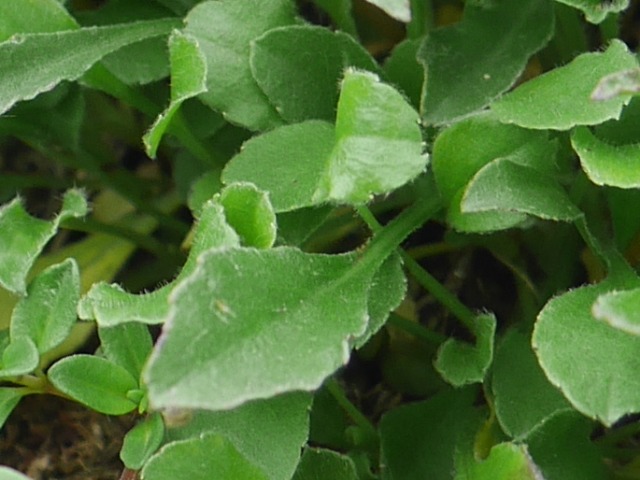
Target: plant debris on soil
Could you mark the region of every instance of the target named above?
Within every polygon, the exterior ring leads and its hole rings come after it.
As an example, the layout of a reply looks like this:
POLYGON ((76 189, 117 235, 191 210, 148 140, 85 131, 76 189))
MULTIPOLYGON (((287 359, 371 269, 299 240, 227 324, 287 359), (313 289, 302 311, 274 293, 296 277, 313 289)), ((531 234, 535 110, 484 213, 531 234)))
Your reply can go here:
POLYGON ((13 412, 0 432, 0 463, 18 470, 34 480, 114 480, 119 478, 124 468, 119 458, 119 453, 125 433, 131 429, 135 421, 135 414, 117 417, 106 416, 90 410, 77 403, 56 397, 48 396, 31 396, 23 399, 13 412))

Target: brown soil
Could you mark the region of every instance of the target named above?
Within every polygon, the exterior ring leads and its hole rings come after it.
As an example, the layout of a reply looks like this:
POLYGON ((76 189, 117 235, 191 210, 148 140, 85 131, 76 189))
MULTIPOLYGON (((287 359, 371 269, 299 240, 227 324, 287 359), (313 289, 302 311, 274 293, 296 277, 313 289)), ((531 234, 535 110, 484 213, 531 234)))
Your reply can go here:
POLYGON ((111 417, 93 412, 76 403, 59 398, 45 395, 25 397, 11 415, 0 431, 0 464, 11 467, 25 474, 34 480, 116 480, 120 478, 124 468, 119 458, 119 453, 124 435, 133 426, 135 419, 133 415, 118 417, 111 417))

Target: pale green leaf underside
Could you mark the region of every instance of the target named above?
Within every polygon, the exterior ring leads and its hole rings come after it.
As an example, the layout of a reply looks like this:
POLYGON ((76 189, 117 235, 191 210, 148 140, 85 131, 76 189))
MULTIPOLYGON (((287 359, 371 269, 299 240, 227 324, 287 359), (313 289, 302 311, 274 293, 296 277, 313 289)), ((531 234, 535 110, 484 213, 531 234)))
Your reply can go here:
POLYGON ((526 128, 541 129, 567 130, 577 125, 594 125, 610 119, 619 118, 623 106, 629 102, 631 96, 617 97, 604 101, 595 101, 590 97, 601 79, 607 75, 618 71, 637 67, 638 62, 621 41, 613 40, 605 52, 589 53, 582 54, 565 66, 554 69, 525 83, 492 104, 491 109, 499 120, 506 123, 513 123, 526 128))
POLYGON ((503 211, 511 211, 535 216, 544 219, 571 222, 580 216, 581 212, 570 200, 567 194, 553 178, 533 168, 515 162, 508 158, 499 158, 488 164, 477 173, 467 187, 461 202, 461 212, 479 212, 496 210, 503 211))
POLYGON ((202 408, 216 410, 231 408, 251 399, 265 398, 289 390, 311 390, 317 388, 327 376, 346 362, 349 356, 349 341, 363 333, 367 320, 367 294, 373 272, 368 269, 354 269, 356 258, 352 255, 329 255, 307 254, 293 248, 284 247, 263 251, 248 249, 211 251, 202 256, 196 271, 176 289, 171 298, 172 307, 165 328, 145 376, 151 403, 155 408, 168 407, 202 408), (281 350, 286 345, 286 354, 281 350))
POLYGON ((411 21, 411 15, 410 0, 366 0, 367 2, 376 6, 393 18, 403 23, 407 23, 411 21))
POLYGON ((186 27, 184 32, 196 38, 207 62, 207 92, 199 95, 203 102, 219 111, 231 122, 245 126, 252 130, 266 130, 282 124, 283 121, 253 78, 250 66, 250 42, 270 29, 296 23, 293 5, 290 0, 222 0, 201 2, 185 18, 186 27))
POLYGON ((0 70, 4 72, 0 79, 0 113, 5 112, 18 101, 34 98, 37 94, 51 89, 63 80, 76 80, 92 66, 106 55, 130 44, 152 37, 168 34, 172 27, 179 26, 179 21, 172 19, 143 21, 120 25, 101 27, 90 27, 60 32, 17 35, 0 44, 0 70))
POLYGON ((608 100, 617 96, 629 94, 636 94, 640 93, 640 68, 632 68, 634 69, 620 71, 606 76, 601 79, 592 93, 592 98, 599 101, 608 100))
POLYGON ((594 317, 607 323, 615 328, 636 336, 640 335, 640 289, 633 289, 633 290, 614 292, 604 294, 598 297, 593 306, 593 313, 594 317))
POLYGON ((640 188, 640 144, 620 145, 611 145, 599 139, 586 127, 575 128, 571 138, 572 146, 578 155, 583 169, 592 182, 598 185, 606 185, 621 188, 640 188))
POLYGON ((78 305, 78 316, 85 320, 96 320, 100 326, 107 327, 134 321, 151 324, 163 322, 169 308, 167 298, 177 282, 184 278, 195 269, 198 256, 207 249, 239 246, 239 239, 236 233, 226 222, 222 206, 214 201, 210 201, 205 204, 195 229, 193 244, 188 258, 178 277, 172 282, 152 292, 143 294, 134 294, 127 292, 116 284, 96 283, 91 289, 80 301, 78 305))
POLYGON ((426 78, 423 89, 421 113, 426 122, 437 124, 445 123, 483 108, 512 85, 524 69, 531 55, 544 46, 552 36, 554 20, 552 2, 548 0, 521 0, 516 2, 506 1, 492 2, 488 5, 466 4, 463 20, 452 26, 435 30, 426 37, 418 53, 418 58, 425 68, 426 78))
POLYGON ((492 314, 479 315, 476 321, 476 346, 459 340, 450 339, 440 346, 435 364, 436 368, 446 381, 457 387, 472 383, 482 382, 493 359, 494 340, 496 325, 496 317, 492 314))
POLYGON ((583 11, 588 21, 592 23, 599 23, 603 21, 609 13, 614 13, 624 11, 629 5, 629 0, 555 0, 583 11))
POLYGON ((193 480, 211 480, 215 471, 215 480, 269 480, 267 476, 259 469, 248 461, 229 441, 222 437, 214 434, 206 434, 202 436, 175 442, 166 445, 147 462, 142 471, 142 480, 173 480, 181 478, 193 480))
POLYGON ((112 415, 120 415, 134 410, 137 405, 127 398, 127 392, 138 388, 137 380, 124 368, 97 356, 79 354, 66 357, 53 365, 48 372, 48 378, 57 389, 78 401, 101 413, 112 415))
POLYGON ((79 190, 70 190, 65 194, 61 211, 53 221, 44 221, 30 216, 25 210, 19 197, 0 208, 0 266, 0 285, 9 291, 20 294, 24 294, 26 289, 26 277, 33 263, 51 237, 56 233, 59 223, 66 218, 84 216, 88 208, 84 194, 79 190))
POLYGON ((0 466, 0 480, 31 480, 30 478, 17 471, 5 466, 0 466))
POLYGON ((169 39, 169 47, 171 71, 171 98, 170 103, 166 110, 158 116, 154 123, 143 137, 146 152, 149 157, 155 158, 160 141, 182 103, 186 100, 207 91, 206 83, 207 69, 206 61, 199 47, 197 40, 178 30, 174 30, 169 39))
POLYGON ((540 363, 550 381, 560 389, 577 410, 590 417, 598 419, 606 425, 610 425, 625 414, 640 411, 640 378, 637 374, 640 368, 640 358, 637 353, 640 346, 640 338, 618 330, 594 318, 591 308, 599 296, 610 291, 605 285, 601 284, 576 289, 555 298, 548 302, 538 316, 532 342, 540 363))

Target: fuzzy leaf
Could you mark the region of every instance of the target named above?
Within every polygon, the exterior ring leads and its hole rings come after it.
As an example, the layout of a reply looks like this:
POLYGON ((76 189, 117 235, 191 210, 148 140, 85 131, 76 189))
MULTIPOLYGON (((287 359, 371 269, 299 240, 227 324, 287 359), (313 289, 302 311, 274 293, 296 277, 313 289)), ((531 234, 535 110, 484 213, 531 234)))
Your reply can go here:
POLYGON ((206 59, 207 67, 207 92, 200 95, 204 103, 221 112, 229 122, 240 124, 252 130, 266 130, 282 124, 283 121, 253 78, 250 66, 250 45, 252 41, 270 29, 295 23, 295 13, 291 0, 222 0, 202 2, 191 11, 185 19, 186 26, 185 32, 197 40, 206 59))
POLYGON ((552 70, 525 83, 492 104, 491 108, 499 120, 506 123, 513 123, 526 128, 541 129, 567 130, 577 125, 593 125, 601 123, 606 120, 619 118, 623 106, 629 102, 630 95, 617 97, 604 101, 593 101, 591 95, 600 80, 607 75, 622 70, 637 67, 638 62, 621 41, 613 40, 605 52, 587 53, 580 55, 567 65, 552 70))
POLYGON ((5 422, 13 410, 17 405, 24 394, 17 389, 13 388, 4 387, 0 389, 0 429, 4 424, 5 422))
POLYGON ((629 0, 555 0, 557 1, 581 10, 583 11, 588 21, 592 23, 600 23, 606 18, 609 13, 613 13, 620 12, 628 8, 629 4, 629 0))
POLYGON ((27 337, 18 337, 10 342, 4 350, 0 364, 0 377, 9 377, 27 374, 33 371, 38 365, 39 357, 37 348, 33 341, 27 337))
POLYGON ((294 25, 272 29, 254 41, 251 46, 251 67, 254 78, 284 120, 291 124, 311 119, 319 119, 334 122, 339 91, 338 86, 346 67, 355 67, 375 72, 379 70, 374 60, 368 52, 348 34, 340 32, 333 32, 323 27, 294 25))
POLYGON ((66 357, 54 364, 48 371, 48 378, 57 389, 98 412, 110 415, 122 415, 135 409, 137 405, 128 398, 127 393, 138 388, 138 382, 126 369, 103 358, 90 355, 79 354, 66 357))
POLYGON ((0 265, 4 266, 0 270, 0 285, 10 291, 19 294, 24 294, 26 289, 26 277, 33 263, 51 237, 56 233, 59 223, 66 218, 85 216, 88 207, 83 193, 78 190, 69 190, 65 195, 61 212, 53 221, 46 221, 31 217, 25 210, 19 197, 0 208, 0 265))
POLYGON ((243 182, 230 184, 220 194, 219 200, 224 209, 225 217, 228 223, 238 234, 244 246, 260 248, 270 248, 275 242, 277 230, 276 223, 276 217, 269 199, 269 195, 250 183, 243 182))
POLYGON ((23 337, 31 338, 41 355, 62 343, 69 334, 76 321, 76 306, 80 296, 80 281, 78 267, 74 259, 70 258, 59 264, 56 264, 43 271, 32 281, 27 290, 27 296, 20 299, 14 309, 11 322, 11 335, 12 339, 23 337))
POLYGON ((421 43, 421 39, 407 39, 396 45, 387 59, 384 64, 384 70, 390 82, 401 89, 411 102, 415 108, 419 108, 424 80, 424 70, 422 65, 418 62, 417 53, 421 43))
POLYGON ((252 464, 225 438, 214 434, 205 434, 198 437, 171 443, 166 445, 149 460, 142 470, 141 480, 174 480, 178 478, 187 478, 191 480, 250 480, 269 480, 262 471, 252 464))
POLYGON ((295 469, 300 456, 300 449, 305 443, 308 437, 311 396, 303 392, 293 392, 266 399, 248 402, 234 409, 218 412, 202 411, 194 412, 191 421, 183 427, 172 428, 167 431, 168 441, 180 440, 197 437, 204 434, 214 433, 222 436, 230 441, 236 449, 252 463, 260 468, 270 480, 289 480, 295 469), (269 438, 269 444, 265 445, 265 438, 269 438))
POLYGON ((152 339, 147 326, 134 322, 129 322, 110 327, 99 328, 98 332, 100 340, 100 346, 105 357, 111 362, 124 368, 135 378, 139 378, 143 367, 152 349, 152 339))
POLYGON ((146 152, 149 157, 155 158, 160 141, 182 103, 186 100, 207 91, 206 83, 207 71, 206 61, 199 47, 197 40, 175 29, 169 39, 169 46, 171 70, 171 101, 166 110, 158 116, 155 122, 143 137, 146 152))
POLYGON ((606 425, 610 425, 625 414, 640 411, 640 379, 636 374, 640 366, 640 359, 637 354, 640 344, 640 338, 623 332, 595 319, 592 314, 592 306, 599 296, 612 290, 608 284, 599 284, 579 288, 554 298, 548 302, 538 316, 532 342, 540 364, 551 382, 559 388, 576 409, 585 415, 600 420, 606 425))
POLYGON ((578 155, 583 169, 592 182, 598 185, 606 185, 621 188, 640 188, 640 144, 618 145, 609 144, 599 139, 586 127, 575 128, 571 138, 572 146, 578 155))
POLYGON ((504 431, 515 440, 519 440, 525 437, 533 430, 552 415, 560 410, 566 410, 571 408, 569 404, 559 391, 550 384, 540 367, 530 344, 530 340, 528 336, 516 330, 511 330, 505 336, 497 349, 492 370, 493 374, 491 384, 494 396, 494 402, 496 415, 504 431))
POLYGON ((182 270, 175 281, 150 293, 140 294, 133 294, 125 291, 116 284, 97 283, 91 289, 80 301, 78 308, 78 314, 81 319, 89 320, 95 319, 101 327, 107 327, 134 321, 153 324, 162 322, 167 313, 169 306, 167 299, 176 282, 190 274, 196 266, 198 256, 207 249, 216 247, 221 248, 239 246, 238 236, 226 222, 222 206, 211 200, 204 205, 200 218, 195 228, 193 244, 190 254, 182 270))
POLYGON ((636 94, 640 93, 640 68, 625 70, 608 75, 602 78, 597 85, 591 96, 593 100, 601 101, 608 100, 617 96, 629 94, 636 94))
POLYGON ((515 2, 502 0, 481 5, 467 4, 462 21, 452 26, 435 30, 426 37, 418 55, 419 61, 424 65, 426 78, 423 89, 421 112, 425 121, 434 124, 442 124, 481 109, 513 85, 524 69, 530 57, 548 42, 554 31, 554 15, 551 0, 522 0, 515 2))
POLYGON ((223 171, 222 180, 227 184, 244 181, 253 183, 261 189, 269 192, 269 197, 276 212, 284 212, 314 205, 313 195, 335 142, 335 131, 332 125, 324 121, 313 120, 281 127, 251 139, 244 144, 240 153, 233 157, 223 171))
POLYGON ((303 454, 297 469, 291 480, 324 480, 328 479, 337 480, 358 480, 358 476, 353 461, 348 457, 329 450, 314 448, 306 448, 303 454))
POLYGON ((168 34, 172 27, 178 26, 178 21, 171 19, 134 22, 128 24, 102 27, 90 27, 60 32, 17 35, 0 44, 0 70, 5 72, 0 79, 0 113, 5 112, 18 101, 34 98, 39 93, 50 90, 61 81, 66 80, 72 81, 77 79, 104 56, 125 46, 147 38, 168 34))
POLYGON ((504 211, 512 211, 531 215, 544 219, 571 222, 580 216, 581 212, 570 200, 567 194, 553 178, 542 173, 533 168, 512 161, 508 157, 497 159, 486 165, 476 174, 467 187, 461 202, 461 212, 478 212, 495 210, 504 211))
POLYGON ((615 328, 636 336, 640 336, 640 289, 634 289, 625 291, 616 291, 604 294, 598 297, 593 306, 592 312, 595 318, 602 320, 615 328))
POLYGON ((155 452, 160 446, 164 437, 164 425, 162 417, 159 413, 154 413, 149 416, 136 425, 125 435, 120 453, 120 457, 124 465, 128 468, 134 470, 138 470, 142 468, 147 461, 155 452))
POLYGON ((19 33, 44 33, 77 28, 77 24, 73 18, 57 0, 40 0, 35 2, 30 0, 16 0, 9 2, 0 2, 0 42, 7 40, 14 34, 19 33))
POLYGON ((496 317, 491 314, 479 315, 476 321, 476 346, 463 341, 451 339, 447 340, 439 349, 435 367, 447 382, 457 387, 472 383, 482 382, 493 359, 494 340, 496 325, 496 317))
POLYGON ((314 195, 314 200, 329 200, 347 203, 361 203, 369 201, 373 194, 385 193, 400 187, 420 174, 426 168, 427 156, 422 154, 422 140, 417 113, 413 110, 399 92, 390 86, 381 83, 375 74, 348 69, 345 73, 341 89, 336 124, 336 142, 323 178, 314 195))

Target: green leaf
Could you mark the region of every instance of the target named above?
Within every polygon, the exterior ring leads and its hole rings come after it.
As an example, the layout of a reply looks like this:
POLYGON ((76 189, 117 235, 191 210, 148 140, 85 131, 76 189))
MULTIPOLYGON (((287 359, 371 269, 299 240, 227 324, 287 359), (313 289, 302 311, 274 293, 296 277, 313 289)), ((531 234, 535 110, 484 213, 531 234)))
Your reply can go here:
POLYGON ((494 340, 496 325, 496 317, 492 314, 478 315, 475 326, 476 332, 476 345, 472 345, 467 342, 453 339, 448 340, 440 346, 435 364, 436 368, 446 381, 457 387, 472 383, 482 382, 493 359, 494 340))
POLYGON ((583 11, 588 21, 592 23, 600 23, 606 18, 609 13, 613 13, 620 12, 628 8, 629 4, 629 0, 555 0, 583 11))
POLYGON ((395 46, 391 53, 384 63, 384 70, 389 81, 403 91, 415 108, 419 108, 424 80, 424 70, 422 66, 418 61, 417 56, 418 50, 422 42, 422 39, 406 39, 395 46))
POLYGON ((208 201, 204 206, 199 220, 195 228, 193 245, 187 260, 176 280, 150 293, 140 294, 134 294, 127 292, 117 285, 102 282, 94 284, 91 289, 80 301, 78 305, 78 314, 81 319, 89 320, 95 319, 101 327, 107 327, 134 321, 146 323, 161 323, 166 315, 169 308, 168 297, 177 282, 189 275, 196 267, 197 259, 201 253, 210 248, 225 248, 239 246, 239 240, 237 234, 226 222, 221 204, 214 201, 208 201))
POLYGON ((585 415, 600 420, 606 425, 610 425, 625 414, 640 411, 640 379, 635 373, 640 366, 640 359, 637 354, 640 344, 640 338, 615 329, 593 317, 592 306, 599 296, 613 290, 606 282, 576 289, 554 298, 548 302, 538 316, 532 342, 540 363, 551 383, 557 386, 576 409, 585 415))
POLYGON ((355 348, 360 348, 385 324, 390 312, 400 305, 406 294, 407 284, 406 278, 404 273, 400 256, 395 254, 387 259, 373 278, 368 296, 368 303, 369 321, 365 333, 357 338, 354 343, 355 348))
POLYGON ((231 408, 249 399, 266 397, 288 390, 309 390, 317 388, 327 376, 348 360, 348 340, 363 333, 367 319, 366 297, 373 271, 353 271, 356 258, 352 255, 322 255, 306 254, 288 246, 264 251, 249 249, 213 250, 202 256, 196 271, 175 290, 165 330, 153 355, 146 377, 151 403, 155 408, 170 407, 205 408, 213 410, 231 408), (286 356, 281 353, 279 345, 287 345, 286 356))
POLYGON ((3 267, 0 271, 0 286, 14 293, 24 294, 26 289, 26 277, 33 263, 51 237, 56 233, 59 223, 67 218, 84 216, 88 209, 84 194, 79 190, 70 190, 65 194, 61 211, 53 221, 45 221, 30 216, 25 210, 20 199, 16 198, 10 203, 0 207, 0 263, 3 267))
POLYGON ((530 340, 528 336, 512 328, 505 336, 497 349, 492 369, 492 379, 491 384, 494 397, 495 413, 504 431, 511 437, 516 440, 524 438, 533 430, 558 411, 570 409, 570 405, 560 392, 550 384, 540 367, 530 344, 530 340))
POLYGON ((214 434, 205 434, 200 437, 174 442, 165 446, 149 460, 142 470, 141 480, 174 480, 180 478, 187 478, 191 480, 269 480, 262 471, 252 464, 241 454, 234 447, 229 441, 222 437, 214 434))
POLYGON ((0 377, 9 377, 27 374, 33 371, 38 365, 39 357, 37 348, 33 341, 27 337, 18 337, 10 342, 4 350, 2 356, 2 360, 0 364, 0 377))
POLYGON ((135 378, 139 378, 144 365, 153 347, 152 339, 147 326, 139 323, 132 322, 120 324, 112 327, 99 328, 98 332, 100 340, 101 349, 105 357, 111 362, 124 368, 135 378))
POLYGON ((388 15, 397 20, 404 23, 409 23, 411 20, 411 9, 409 0, 365 0, 369 3, 378 7, 388 15))
POLYGON ((594 125, 610 119, 619 118, 622 107, 629 102, 630 96, 617 97, 604 101, 593 101, 591 95, 600 80, 607 75, 622 70, 637 67, 638 62, 621 41, 613 40, 605 52, 587 53, 580 55, 567 65, 552 70, 525 83, 492 104, 491 109, 499 120, 506 123, 513 123, 527 128, 567 130, 577 125, 594 125), (549 105, 553 105, 553 109, 550 113, 549 105))
POLYGON ((271 29, 251 43, 251 67, 254 78, 282 118, 289 123, 296 123, 311 119, 319 119, 333 122, 335 118, 339 82, 346 67, 354 67, 375 72, 379 70, 376 63, 369 53, 347 33, 333 32, 323 27, 294 25, 271 29))
POLYGON ((48 371, 48 378, 55 387, 62 392, 98 412, 110 415, 122 415, 135 409, 137 405, 128 398, 127 393, 138 388, 138 382, 126 369, 103 358, 90 355, 79 354, 66 357, 54 364, 48 371))
POLYGON ((504 211, 512 211, 531 215, 544 219, 570 222, 581 216, 581 211, 573 204, 564 190, 552 177, 533 168, 514 162, 509 157, 497 159, 488 164, 477 173, 466 188, 461 203, 461 212, 479 212, 495 210, 504 211))
POLYGON ((165 431, 162 417, 158 412, 150 415, 131 429, 124 437, 122 448, 120 452, 120 458, 126 467, 133 470, 138 470, 142 468, 150 457, 153 455, 160 446, 163 440, 165 431))
POLYGON ((0 389, 0 428, 2 427, 13 410, 17 405, 24 394, 17 389, 5 387, 0 389))
POLYGON ((77 24, 73 18, 57 0, 17 0, 9 2, 0 2, 0 42, 3 42, 16 33, 44 33, 77 28, 77 24))
POLYGON ((598 101, 608 100, 617 96, 629 94, 636 94, 640 93, 640 68, 632 68, 634 69, 625 70, 608 75, 601 79, 592 93, 591 98, 598 101))
POLYGON ((426 81, 423 88, 421 112, 425 121, 432 124, 443 124, 483 108, 514 84, 524 69, 530 57, 548 42, 554 32, 554 15, 551 0, 523 0, 516 2, 502 0, 481 5, 466 4, 462 21, 452 26, 435 30, 426 37, 417 57, 425 67, 426 81))
POLYGON ((174 116, 184 101, 206 91, 207 64, 196 39, 178 30, 174 30, 169 39, 169 48, 171 68, 171 102, 165 111, 159 115, 154 123, 143 137, 146 152, 149 157, 155 158, 158 146, 166 130, 169 126, 174 116))
POLYGON ((7 111, 16 101, 32 99, 39 93, 52 89, 55 85, 64 80, 72 81, 77 79, 94 64, 108 54, 122 47, 144 39, 169 33, 172 27, 177 27, 178 21, 170 19, 137 22, 128 24, 103 27, 90 27, 51 33, 41 33, 18 35, 0 45, 0 70, 6 73, 0 78, 0 113, 7 111))
POLYGON ((357 38, 358 36, 357 28, 352 13, 352 0, 314 0, 314 3, 328 14, 337 28, 357 38))
POLYGON ((0 480, 31 480, 30 478, 17 471, 5 466, 0 466, 0 480))
POLYGON ((519 212, 502 210, 493 210, 473 212, 462 211, 462 200, 465 193, 465 189, 461 189, 453 198, 451 205, 447 213, 447 222, 451 227, 457 231, 468 233, 485 233, 508 229, 524 223, 528 219, 527 215, 519 212))
POLYGON ((185 18, 185 33, 193 36, 198 42, 207 62, 207 86, 208 92, 200 95, 203 102, 222 113, 228 121, 242 125, 252 130, 266 130, 282 124, 282 119, 255 81, 252 75, 250 65, 250 45, 252 41, 270 29, 295 23, 295 14, 292 2, 288 0, 222 0, 199 3, 185 18))
POLYGON ((270 480, 289 480, 295 469, 300 456, 300 450, 307 440, 309 425, 309 412, 311 397, 308 393, 294 392, 262 400, 248 402, 232 410, 216 412, 202 411, 194 412, 192 419, 185 427, 172 428, 167 431, 167 438, 171 441, 195 438, 204 434, 215 433, 224 437, 249 461, 260 468, 270 480), (268 437, 269 443, 264 442, 268 437))
POLYGON ((527 441, 529 452, 545 480, 606 480, 611 478, 611 473, 605 465, 602 456, 602 449, 591 441, 591 437, 596 426, 593 421, 588 419, 574 411, 563 411, 558 413, 546 421, 530 435, 527 441))
POLYGON ((640 188, 640 144, 618 145, 609 144, 599 139, 586 127, 575 128, 571 138, 572 146, 578 155, 583 169, 592 182, 598 185, 606 185, 621 188, 640 188))
POLYGON ((455 480, 537 480, 541 478, 539 471, 529 455, 526 446, 509 443, 502 443, 492 447, 488 457, 480 462, 471 461, 463 465, 457 465, 455 480))
POLYGON ((592 308, 592 312, 595 318, 603 321, 615 328, 627 333, 638 336, 640 333, 640 319, 638 313, 640 310, 640 289, 634 289, 625 291, 616 291, 600 295, 597 299, 592 308))
POLYGON ((80 296, 80 283, 78 267, 74 259, 70 258, 61 263, 53 265, 38 275, 30 284, 27 290, 27 296, 20 299, 14 309, 11 322, 11 336, 13 340, 22 337, 31 338, 40 354, 44 353, 61 344, 67 337, 76 321, 76 306, 80 296))
POLYGON ((336 123, 336 142, 324 175, 314 195, 316 201, 329 200, 347 203, 361 203, 369 201, 374 194, 386 193, 405 184, 425 170, 428 156, 422 153, 422 140, 417 113, 407 103, 400 93, 389 85, 381 83, 375 74, 347 69, 342 84, 336 123))
POLYGON ((283 212, 315 205, 313 196, 335 142, 335 131, 332 125, 324 121, 313 120, 281 127, 251 139, 244 144, 240 153, 233 157, 223 171, 222 179, 225 184, 242 181, 254 183, 258 188, 269 192, 269 197, 276 212, 283 212))
POLYGON ((260 248, 270 248, 274 244, 277 232, 276 217, 269 199, 269 195, 249 182, 232 183, 224 189, 218 198, 224 209, 225 217, 228 223, 238 234, 244 246, 260 248))
POLYGON ((472 449, 474 436, 482 421, 482 416, 473 407, 476 389, 470 388, 442 392, 423 402, 401 406, 384 415, 380 425, 382 463, 386 466, 386 478, 408 480, 450 480, 454 471, 454 456, 456 451, 472 449))
POLYGON ((297 469, 291 480, 324 480, 328 479, 337 480, 359 480, 353 461, 348 457, 329 450, 314 448, 306 448, 303 454, 297 469))

